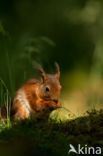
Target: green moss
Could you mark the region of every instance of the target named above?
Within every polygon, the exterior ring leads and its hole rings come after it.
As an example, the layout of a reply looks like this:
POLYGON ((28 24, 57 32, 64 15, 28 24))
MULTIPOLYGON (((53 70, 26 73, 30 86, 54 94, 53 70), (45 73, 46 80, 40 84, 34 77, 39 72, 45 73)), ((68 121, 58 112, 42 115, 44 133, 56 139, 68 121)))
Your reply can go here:
MULTIPOLYGON (((72 144, 76 146, 79 144, 83 145, 87 144, 90 146, 97 146, 95 145, 103 146, 103 110, 97 111, 93 110, 92 112, 87 112, 87 116, 78 118, 73 120, 68 120, 64 122, 60 122, 58 123, 54 121, 56 120, 51 120, 49 121, 45 119, 41 120, 29 120, 16 123, 12 123, 12 126, 8 128, 6 127, 2 127, 0 126, 1 131, 0 134, 0 155, 4 156, 8 155, 8 153, 11 155, 16 155, 13 153, 16 153, 20 155, 30 155, 30 156, 34 155, 38 155, 59 156, 68 156, 69 144, 72 144)), ((72 156, 73 154, 74 153, 69 154, 72 156)))

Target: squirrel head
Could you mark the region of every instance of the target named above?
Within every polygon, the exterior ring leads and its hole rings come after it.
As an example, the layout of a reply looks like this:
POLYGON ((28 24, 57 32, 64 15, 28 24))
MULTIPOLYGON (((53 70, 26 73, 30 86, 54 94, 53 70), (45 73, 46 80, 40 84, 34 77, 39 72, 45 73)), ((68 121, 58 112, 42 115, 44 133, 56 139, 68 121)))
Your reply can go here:
POLYGON ((60 80, 60 69, 58 64, 56 63, 55 62, 56 69, 56 73, 54 74, 47 74, 41 66, 39 69, 39 70, 41 74, 41 82, 39 88, 39 95, 41 99, 53 101, 57 103, 60 96, 61 89, 60 80))

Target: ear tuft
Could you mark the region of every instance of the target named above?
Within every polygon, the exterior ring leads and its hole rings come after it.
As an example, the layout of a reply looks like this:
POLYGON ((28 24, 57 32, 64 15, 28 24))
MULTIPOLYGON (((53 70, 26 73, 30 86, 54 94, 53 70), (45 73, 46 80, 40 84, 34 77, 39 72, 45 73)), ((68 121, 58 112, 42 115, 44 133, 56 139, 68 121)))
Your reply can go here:
POLYGON ((58 63, 56 62, 55 61, 56 72, 56 76, 59 80, 60 76, 60 68, 58 63))
POLYGON ((45 72, 41 65, 39 65, 37 69, 37 71, 41 74, 43 82, 45 82, 46 78, 47 77, 45 72))

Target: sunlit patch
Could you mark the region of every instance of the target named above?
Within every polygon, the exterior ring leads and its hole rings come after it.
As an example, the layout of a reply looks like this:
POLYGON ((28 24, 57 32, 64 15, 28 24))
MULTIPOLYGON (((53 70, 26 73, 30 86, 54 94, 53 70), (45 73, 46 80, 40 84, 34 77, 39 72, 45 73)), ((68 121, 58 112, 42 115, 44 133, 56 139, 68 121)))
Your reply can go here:
POLYGON ((69 119, 70 120, 74 119, 78 117, 87 115, 86 111, 98 110, 103 109, 103 80, 96 77, 91 77, 91 75, 85 73, 85 72, 78 70, 76 70, 70 74, 66 74, 66 77, 63 78, 63 84, 64 84, 62 96, 61 98, 62 108, 60 108, 52 112, 50 117, 57 120, 58 121, 64 121, 69 119))
POLYGON ((77 116, 72 112, 68 109, 64 107, 62 108, 58 108, 60 109, 55 110, 50 114, 50 118, 58 122, 58 121, 62 121, 71 120, 77 118, 77 116))

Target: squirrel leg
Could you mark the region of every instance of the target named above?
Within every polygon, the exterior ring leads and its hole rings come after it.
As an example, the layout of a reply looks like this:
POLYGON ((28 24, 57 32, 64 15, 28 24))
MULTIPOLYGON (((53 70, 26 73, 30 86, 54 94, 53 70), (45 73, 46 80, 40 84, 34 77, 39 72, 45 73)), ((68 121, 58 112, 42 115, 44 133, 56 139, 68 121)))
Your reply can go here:
POLYGON ((23 106, 19 101, 16 101, 15 105, 14 103, 13 112, 14 112, 13 115, 13 119, 16 120, 21 120, 28 119, 30 116, 30 112, 25 106, 24 108, 24 104, 23 106))

